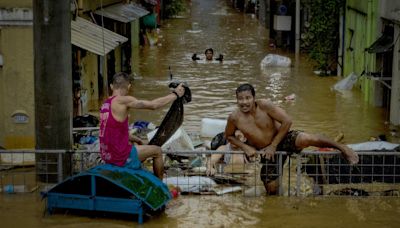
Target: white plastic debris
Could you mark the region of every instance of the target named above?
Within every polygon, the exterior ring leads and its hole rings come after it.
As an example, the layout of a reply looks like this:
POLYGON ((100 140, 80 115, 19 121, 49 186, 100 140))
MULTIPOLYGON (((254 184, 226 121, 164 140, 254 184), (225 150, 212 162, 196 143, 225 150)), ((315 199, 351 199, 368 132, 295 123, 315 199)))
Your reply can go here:
POLYGON ((260 64, 261 68, 272 67, 290 67, 291 63, 291 59, 287 57, 274 54, 268 54, 268 55, 264 57, 260 64))
POLYGON ((229 187, 225 187, 221 189, 214 189, 214 191, 215 191, 217 195, 222 195, 228 193, 240 191, 243 189, 239 186, 231 186, 229 187))
POLYGON ((353 71, 350 75, 336 83, 333 87, 334 89, 339 91, 342 90, 351 90, 353 86, 357 81, 358 77, 357 76, 353 71))
POLYGON ((200 135, 203 137, 213 137, 218 134, 225 131, 225 129, 227 122, 226 120, 218 119, 207 118, 203 118, 201 122, 201 131, 200 135))
POLYGON ((208 177, 198 176, 178 176, 176 177, 168 177, 163 179, 163 182, 167 185, 173 185, 180 188, 182 192, 193 192, 198 193, 204 191, 209 191, 214 187, 217 185, 215 181, 208 177))
POLYGON ((356 151, 392 151, 397 149, 400 145, 384 141, 370 141, 361 143, 353 144, 348 144, 347 146, 356 151))
POLYGON ((296 95, 295 94, 291 94, 287 96, 286 95, 285 100, 290 101, 292 101, 296 99, 296 95))
MULTIPOLYGON (((161 147, 163 151, 186 151, 188 150, 193 151, 194 149, 193 143, 191 139, 184 129, 181 126, 161 147)), ((147 135, 149 141, 153 138, 157 131, 158 130, 150 131, 147 135)))

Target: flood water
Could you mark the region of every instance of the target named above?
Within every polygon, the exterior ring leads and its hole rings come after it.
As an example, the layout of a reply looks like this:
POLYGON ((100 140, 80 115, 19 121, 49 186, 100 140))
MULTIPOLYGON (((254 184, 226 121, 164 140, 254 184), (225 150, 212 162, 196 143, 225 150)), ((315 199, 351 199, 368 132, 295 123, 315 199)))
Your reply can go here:
MULTIPOLYGON (((355 143, 368 140, 372 136, 385 134, 394 142, 399 139, 390 136, 390 126, 385 124, 387 114, 384 109, 373 107, 363 102, 361 93, 356 89, 346 93, 335 92, 330 89, 339 79, 335 77, 321 77, 314 75, 311 64, 303 54, 297 58, 292 54, 279 50, 271 50, 268 46, 268 30, 262 27, 253 15, 240 13, 229 5, 230 1, 204 0, 192 0, 185 18, 172 19, 164 21, 160 30, 160 45, 142 48, 137 54, 134 66, 136 75, 133 88, 133 95, 139 98, 150 99, 167 94, 170 72, 174 78, 188 83, 192 92, 192 102, 185 105, 184 128, 189 131, 199 131, 202 117, 225 119, 235 107, 235 89, 240 83, 249 82, 255 86, 257 98, 268 98, 286 110, 293 118, 294 123, 293 128, 334 137, 340 132, 344 132, 344 143, 355 143), (292 58, 292 67, 261 70, 260 61, 269 53, 276 53, 292 58), (203 61, 193 62, 190 57, 197 52, 200 58, 204 58, 204 49, 213 47, 215 55, 222 53, 225 59, 223 63, 207 63, 203 61), (285 96, 295 94, 295 100, 286 101, 285 96)), ((222 196, 181 196, 171 201, 164 215, 145 221, 144 227, 378 227, 397 227, 400 222, 400 199, 393 197, 380 198, 376 197, 363 198, 337 197, 247 197, 229 194, 222 196)), ((133 227, 138 226, 136 221, 119 218, 80 216, 68 213, 44 216, 44 203, 36 192, 28 194, 0 194, 0 227, 133 227)), ((159 111, 136 111, 132 113, 131 121, 144 120, 159 124, 169 107, 159 111)))
MULTIPOLYGON (((188 18, 165 20, 160 31, 160 45, 141 49, 135 62, 137 75, 133 88, 133 95, 140 98, 149 99, 164 95, 168 92, 169 75, 172 74, 174 79, 184 81, 188 83, 192 92, 192 102, 185 106, 185 116, 183 126, 190 131, 199 131, 202 117, 225 119, 235 107, 235 90, 239 84, 249 82, 255 86, 257 98, 268 98, 286 110, 293 118, 293 128, 334 137, 341 131, 344 135, 344 143, 355 143, 367 140, 372 136, 385 134, 390 137, 389 126, 385 124, 387 113, 385 109, 373 107, 363 101, 361 92, 355 88, 351 92, 339 93, 331 90, 332 86, 342 78, 336 77, 319 77, 313 73, 312 65, 306 55, 301 55, 296 59, 296 55, 278 50, 271 50, 268 46, 268 30, 262 27, 254 15, 241 13, 231 7, 229 1, 197 0, 192 2, 188 18), (291 58, 293 67, 261 69, 260 62, 269 53, 280 54, 291 58), (209 63, 204 61, 204 53, 205 49, 210 47, 214 49, 214 57, 222 53, 225 61, 221 63, 216 61, 209 63), (192 62, 191 57, 194 52, 203 60, 192 62), (286 101, 284 97, 295 94, 295 100, 286 101)), ((147 120, 159 125, 168 108, 158 112, 138 111, 133 112, 131 121, 140 120, 147 120)))

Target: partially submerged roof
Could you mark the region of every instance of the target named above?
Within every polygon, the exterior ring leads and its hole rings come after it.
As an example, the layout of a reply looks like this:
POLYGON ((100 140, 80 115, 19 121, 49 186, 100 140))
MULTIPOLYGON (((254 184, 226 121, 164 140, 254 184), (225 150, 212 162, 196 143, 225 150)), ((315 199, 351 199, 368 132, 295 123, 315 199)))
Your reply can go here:
POLYGON ((95 11, 95 14, 119 21, 125 23, 127 23, 133 21, 150 13, 150 12, 143 8, 139 5, 134 3, 126 4, 119 3, 119 4, 112 5, 95 11))
POLYGON ((104 56, 105 55, 115 48, 128 40, 127 38, 93 23, 78 16, 76 19, 71 21, 71 43, 74 45, 98 55, 104 56))

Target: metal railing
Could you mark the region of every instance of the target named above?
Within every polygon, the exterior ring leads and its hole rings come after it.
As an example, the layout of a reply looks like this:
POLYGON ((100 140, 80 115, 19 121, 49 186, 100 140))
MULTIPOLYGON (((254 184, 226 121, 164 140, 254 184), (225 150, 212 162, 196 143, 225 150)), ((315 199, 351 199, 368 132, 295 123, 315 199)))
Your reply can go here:
MULTIPOLYGON (((360 162, 356 165, 349 165, 345 159, 337 152, 304 151, 299 154, 290 157, 284 152, 277 152, 277 162, 273 164, 267 162, 263 164, 257 161, 237 166, 230 171, 229 165, 223 165, 226 170, 218 172, 213 178, 218 180, 225 186, 243 186, 242 192, 247 188, 256 187, 260 188, 264 187, 262 181, 268 181, 275 178, 279 186, 278 195, 295 196, 326 195, 353 195, 372 196, 376 195, 393 196, 400 196, 400 152, 358 151, 360 162), (262 169, 274 171, 267 175, 259 176, 262 169)), ((28 192, 38 189, 48 188, 62 181, 69 176, 83 171, 101 163, 98 151, 76 150, 0 150, 0 189, 4 192, 28 192)), ((165 156, 166 177, 179 176, 205 176, 205 170, 200 168, 206 166, 207 158, 212 154, 243 154, 239 151, 194 150, 196 151, 186 151, 164 152, 165 156)))

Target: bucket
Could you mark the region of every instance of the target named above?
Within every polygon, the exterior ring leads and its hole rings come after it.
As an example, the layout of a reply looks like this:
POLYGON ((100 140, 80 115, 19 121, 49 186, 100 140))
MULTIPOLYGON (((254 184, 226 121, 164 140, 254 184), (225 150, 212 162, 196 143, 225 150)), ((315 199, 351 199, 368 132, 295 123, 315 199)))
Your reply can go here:
POLYGON ((224 132, 225 130, 226 125, 227 121, 225 120, 219 119, 203 118, 201 122, 201 136, 204 137, 208 137, 212 138, 213 137, 219 133, 224 132))

